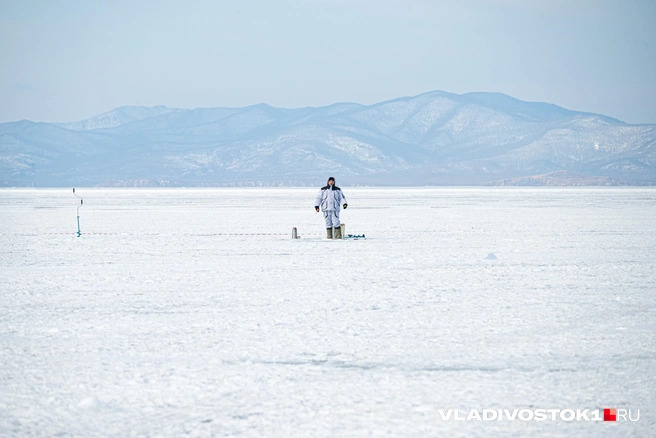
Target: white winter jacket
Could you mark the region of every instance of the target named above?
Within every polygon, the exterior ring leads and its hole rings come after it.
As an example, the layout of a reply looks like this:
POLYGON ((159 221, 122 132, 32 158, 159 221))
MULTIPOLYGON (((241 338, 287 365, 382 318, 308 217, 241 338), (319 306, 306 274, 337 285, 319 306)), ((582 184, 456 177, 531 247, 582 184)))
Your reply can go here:
POLYGON ((320 207, 322 211, 331 211, 335 210, 339 211, 342 205, 347 203, 346 199, 340 188, 333 184, 333 186, 328 185, 321 188, 315 200, 315 207, 320 207))

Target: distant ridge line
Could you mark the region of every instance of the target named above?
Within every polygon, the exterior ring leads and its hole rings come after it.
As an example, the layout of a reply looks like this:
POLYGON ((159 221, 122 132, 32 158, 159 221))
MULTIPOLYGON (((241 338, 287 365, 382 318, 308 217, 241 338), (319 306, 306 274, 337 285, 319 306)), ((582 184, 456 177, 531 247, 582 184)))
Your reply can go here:
POLYGON ((522 101, 500 93, 468 93, 459 95, 442 91, 433 91, 410 97, 403 97, 369 105, 342 103, 313 108, 284 109, 261 104, 240 108, 201 108, 186 110, 177 108, 125 106, 83 121, 64 124, 37 123, 28 121, 0 123, 0 180, 2 185, 32 185, 36 187, 97 186, 149 187, 312 186, 323 183, 328 175, 335 175, 343 186, 542 185, 649 185, 656 182, 656 125, 633 125, 602 115, 569 110, 553 104, 522 101))

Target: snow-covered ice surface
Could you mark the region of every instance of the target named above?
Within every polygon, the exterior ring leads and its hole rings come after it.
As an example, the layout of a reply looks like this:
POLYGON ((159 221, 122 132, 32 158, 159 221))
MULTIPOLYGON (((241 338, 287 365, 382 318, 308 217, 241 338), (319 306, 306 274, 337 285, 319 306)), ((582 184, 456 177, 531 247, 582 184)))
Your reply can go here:
POLYGON ((349 233, 366 234, 366 241, 325 241, 322 219, 313 209, 315 189, 77 190, 86 202, 80 211, 83 237, 75 238, 77 199, 67 190, 0 189, 0 436, 367 436, 652 436, 656 425, 656 190, 635 188, 541 189, 495 188, 344 188, 350 207, 341 214, 349 233), (641 411, 639 422, 535 421, 443 421, 438 409, 523 409, 568 409, 624 408, 641 411), (302 239, 289 238, 295 225, 302 239))

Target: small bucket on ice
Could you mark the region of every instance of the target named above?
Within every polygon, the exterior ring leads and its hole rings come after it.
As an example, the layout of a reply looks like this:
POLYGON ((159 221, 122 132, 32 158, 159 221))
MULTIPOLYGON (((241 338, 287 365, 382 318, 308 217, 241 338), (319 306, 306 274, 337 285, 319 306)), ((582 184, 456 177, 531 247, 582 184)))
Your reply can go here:
POLYGON ((292 239, 298 239, 299 237, 297 233, 297 228, 295 227, 293 227, 292 232, 292 239))

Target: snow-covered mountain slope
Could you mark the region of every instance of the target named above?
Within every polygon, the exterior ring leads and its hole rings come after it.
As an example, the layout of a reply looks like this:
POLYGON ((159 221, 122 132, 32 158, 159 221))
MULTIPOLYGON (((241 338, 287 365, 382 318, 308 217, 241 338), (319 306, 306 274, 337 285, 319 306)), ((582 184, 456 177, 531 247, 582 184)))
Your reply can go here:
POLYGON ((103 129, 116 127, 126 123, 158 116, 159 115, 178 111, 180 110, 168 108, 164 106, 147 107, 133 106, 124 106, 86 120, 70 123, 60 123, 56 125, 69 129, 79 131, 87 131, 97 129, 103 129))
POLYGON ((342 185, 359 184, 384 185, 479 184, 562 171, 607 178, 615 183, 656 183, 656 125, 632 125, 601 115, 571 111, 551 104, 524 102, 499 93, 471 93, 460 95, 435 91, 412 97, 406 97, 371 105, 341 103, 319 108, 281 109, 262 104, 241 108, 201 108, 185 110, 162 107, 124 107, 82 122, 58 125, 25 121, 0 124, 0 184, 50 186, 109 184, 114 185, 244 185, 316 184, 323 182, 328 174, 339 176, 342 185))

